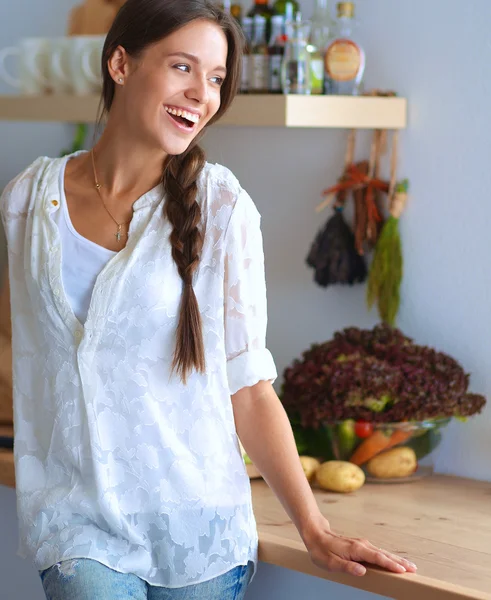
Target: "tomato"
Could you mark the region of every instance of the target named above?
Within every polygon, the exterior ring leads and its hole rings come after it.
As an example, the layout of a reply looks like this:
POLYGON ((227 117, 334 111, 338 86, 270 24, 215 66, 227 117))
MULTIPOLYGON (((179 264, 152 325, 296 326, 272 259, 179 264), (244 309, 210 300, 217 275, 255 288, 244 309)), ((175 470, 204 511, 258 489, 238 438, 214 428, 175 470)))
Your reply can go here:
POLYGON ((367 438, 372 434, 373 430, 373 426, 371 423, 364 421, 357 421, 355 424, 355 435, 360 438, 367 438))

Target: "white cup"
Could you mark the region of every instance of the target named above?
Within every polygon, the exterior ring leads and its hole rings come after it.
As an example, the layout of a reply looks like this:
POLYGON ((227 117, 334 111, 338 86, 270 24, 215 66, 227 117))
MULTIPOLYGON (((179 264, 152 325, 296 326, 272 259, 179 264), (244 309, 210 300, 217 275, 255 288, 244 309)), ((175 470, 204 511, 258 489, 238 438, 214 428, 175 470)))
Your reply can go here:
POLYGON ((69 37, 60 37, 51 39, 51 47, 48 70, 48 77, 50 84, 51 91, 55 94, 68 94, 73 92, 73 87, 70 72, 71 68, 70 63, 70 56, 71 42, 69 37))
POLYGON ((70 66, 70 81, 74 95, 84 95, 98 93, 102 90, 102 78, 101 65, 102 51, 105 39, 105 36, 70 36, 69 64, 70 66))
POLYGON ((10 85, 19 89, 22 94, 29 95, 36 95, 43 94, 51 90, 48 78, 48 71, 50 51, 50 41, 46 38, 24 38, 14 47, 7 47, 0 51, 0 78, 10 85), (6 61, 9 56, 17 56, 17 61, 18 77, 11 75, 7 70, 5 65, 6 61))

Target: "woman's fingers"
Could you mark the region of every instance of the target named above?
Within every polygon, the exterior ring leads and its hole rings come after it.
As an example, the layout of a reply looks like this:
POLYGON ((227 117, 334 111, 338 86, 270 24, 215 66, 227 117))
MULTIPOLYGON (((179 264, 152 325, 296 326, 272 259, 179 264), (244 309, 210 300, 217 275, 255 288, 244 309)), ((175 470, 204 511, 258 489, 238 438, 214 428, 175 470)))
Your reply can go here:
POLYGON ((415 572, 417 569, 416 565, 410 561, 404 558, 394 554, 382 549, 376 547, 370 544, 371 547, 375 550, 383 553, 389 558, 395 562, 403 566, 407 570, 405 571, 415 572))
POLYGON ((357 576, 363 576, 366 572, 366 568, 362 565, 356 562, 344 559, 337 555, 332 554, 328 559, 327 564, 323 563, 320 564, 316 563, 323 568, 327 568, 331 572, 345 572, 352 575, 357 576))
POLYGON ((416 566, 406 559, 374 546, 367 539, 355 538, 349 538, 336 534, 331 531, 321 530, 319 534, 308 539, 307 546, 312 560, 316 565, 329 571, 342 571, 355 576, 363 576, 366 572, 366 568, 362 563, 369 563, 395 573, 416 572, 416 566))
POLYGON ((377 548, 370 543, 365 541, 358 542, 355 559, 377 565, 393 572, 402 573, 406 571, 414 572, 416 569, 415 565, 403 558, 381 549, 377 548))

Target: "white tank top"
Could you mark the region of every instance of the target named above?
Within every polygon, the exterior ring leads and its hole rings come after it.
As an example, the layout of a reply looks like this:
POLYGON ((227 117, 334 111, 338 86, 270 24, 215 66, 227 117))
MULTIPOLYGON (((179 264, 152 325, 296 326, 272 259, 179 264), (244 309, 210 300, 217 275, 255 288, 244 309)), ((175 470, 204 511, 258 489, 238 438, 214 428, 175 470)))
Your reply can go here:
POLYGON ((75 315, 81 324, 85 324, 92 294, 97 277, 107 263, 117 252, 109 250, 83 237, 76 231, 71 222, 64 190, 64 169, 62 167, 60 177, 60 198, 61 210, 55 212, 55 221, 58 226, 61 238, 62 256, 62 276, 65 293, 75 315))

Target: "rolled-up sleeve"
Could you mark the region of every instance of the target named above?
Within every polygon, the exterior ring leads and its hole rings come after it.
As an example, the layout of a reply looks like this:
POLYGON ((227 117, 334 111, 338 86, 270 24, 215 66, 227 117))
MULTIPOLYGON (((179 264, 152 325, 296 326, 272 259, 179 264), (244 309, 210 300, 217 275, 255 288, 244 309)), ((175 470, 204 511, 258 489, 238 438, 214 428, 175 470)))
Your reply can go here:
POLYGON ((254 385, 260 381, 275 381, 277 374, 276 368, 272 355, 266 347, 267 313, 267 302, 262 234, 260 227, 260 214, 248 194, 242 189, 237 200, 225 236, 224 286, 225 344, 227 360, 227 372, 230 395, 234 394, 242 388, 254 385))

